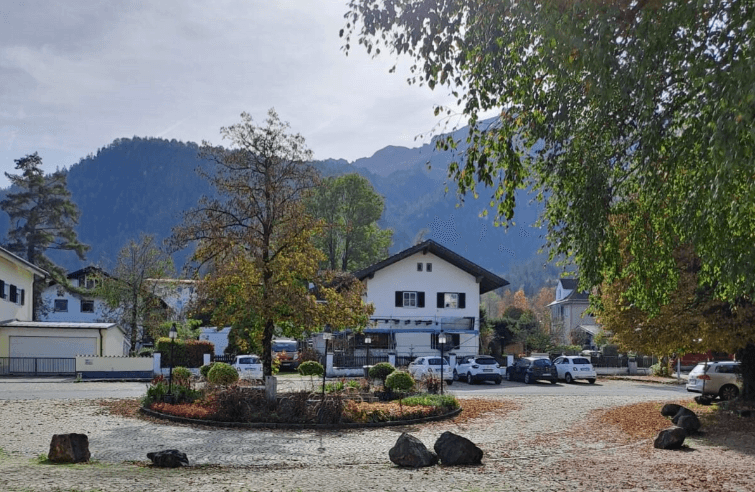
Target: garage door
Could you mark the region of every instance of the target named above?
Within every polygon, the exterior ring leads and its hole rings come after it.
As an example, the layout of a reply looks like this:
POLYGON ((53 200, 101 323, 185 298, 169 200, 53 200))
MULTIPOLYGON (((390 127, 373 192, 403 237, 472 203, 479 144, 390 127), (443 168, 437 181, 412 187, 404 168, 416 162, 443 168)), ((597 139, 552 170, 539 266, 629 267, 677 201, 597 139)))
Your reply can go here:
POLYGON ((97 337, 41 337, 19 336, 10 336, 10 357, 73 357, 77 355, 95 355, 97 352, 97 337))

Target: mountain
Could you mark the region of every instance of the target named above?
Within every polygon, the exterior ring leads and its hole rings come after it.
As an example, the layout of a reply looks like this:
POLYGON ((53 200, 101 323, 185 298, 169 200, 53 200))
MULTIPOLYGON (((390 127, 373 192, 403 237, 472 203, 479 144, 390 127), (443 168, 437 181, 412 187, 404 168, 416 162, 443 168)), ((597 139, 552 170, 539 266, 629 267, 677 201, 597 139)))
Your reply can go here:
MULTIPOLYGON (((448 183, 449 192, 445 192, 447 166, 455 157, 449 152, 440 152, 429 144, 417 148, 387 147, 368 157, 350 163, 342 159, 332 159, 313 163, 323 175, 337 175, 356 172, 366 177, 385 199, 385 212, 379 225, 395 230, 391 254, 404 249, 421 239, 431 238, 501 276, 530 264, 540 271, 545 260, 535 252, 543 245, 542 231, 532 227, 538 215, 538 207, 523 190, 519 193, 515 225, 506 230, 493 227, 491 217, 479 217, 489 198, 481 189, 479 201, 469 197, 461 207, 454 191, 454 183, 448 183)), ((169 235, 173 226, 180 223, 182 212, 196 205, 199 196, 213 192, 194 170, 198 167, 212 165, 200 159, 198 144, 153 138, 132 137, 117 140, 68 168, 68 187, 82 215, 77 231, 80 240, 91 247, 86 262, 108 269, 113 267, 118 251, 130 240, 142 233, 154 234, 160 240, 169 235)), ((84 267, 72 253, 52 253, 51 258, 70 270, 84 267)), ((190 252, 185 250, 173 256, 177 266, 183 265, 190 252)), ((8 227, 8 215, 0 213, 0 231, 4 234, 8 227)), ((517 289, 517 280, 507 277, 517 289)), ((8 190, 0 190, 1 196, 8 190)))

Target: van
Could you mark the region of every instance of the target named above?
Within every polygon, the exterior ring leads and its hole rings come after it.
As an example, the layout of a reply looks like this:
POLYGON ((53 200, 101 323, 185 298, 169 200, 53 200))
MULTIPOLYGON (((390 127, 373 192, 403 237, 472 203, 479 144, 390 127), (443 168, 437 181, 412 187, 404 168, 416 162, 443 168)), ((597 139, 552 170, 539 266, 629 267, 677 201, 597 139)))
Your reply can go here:
POLYGON ((272 339, 272 359, 278 359, 280 363, 280 369, 295 370, 298 368, 301 360, 301 352, 299 351, 298 342, 292 339, 272 339))

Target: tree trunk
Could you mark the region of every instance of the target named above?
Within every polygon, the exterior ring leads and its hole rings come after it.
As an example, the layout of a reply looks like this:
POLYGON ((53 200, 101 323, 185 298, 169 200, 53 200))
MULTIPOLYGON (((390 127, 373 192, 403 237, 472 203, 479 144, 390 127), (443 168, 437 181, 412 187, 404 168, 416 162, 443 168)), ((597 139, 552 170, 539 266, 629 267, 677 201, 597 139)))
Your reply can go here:
POLYGON ((743 384, 741 398, 746 401, 750 402, 755 401, 755 343, 748 343, 745 347, 737 351, 737 358, 741 363, 741 367, 743 380, 743 384))

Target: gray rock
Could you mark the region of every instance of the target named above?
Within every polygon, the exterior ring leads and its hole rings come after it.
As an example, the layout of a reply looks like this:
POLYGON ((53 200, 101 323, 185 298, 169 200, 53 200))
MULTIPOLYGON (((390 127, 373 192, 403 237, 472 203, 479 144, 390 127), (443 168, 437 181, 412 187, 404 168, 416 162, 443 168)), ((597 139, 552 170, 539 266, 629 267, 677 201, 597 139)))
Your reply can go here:
POLYGON ((681 448, 687 435, 687 431, 683 428, 674 426, 661 431, 654 441, 654 447, 660 449, 677 449, 681 448))
POLYGON ((666 404, 662 407, 661 411, 661 415, 663 416, 672 417, 677 414, 679 410, 683 408, 681 405, 675 404, 666 404))
POLYGON ((55 434, 52 438, 48 455, 49 460, 56 463, 71 463, 88 462, 91 456, 88 446, 88 436, 84 434, 69 433, 71 434, 55 434))
POLYGON ((391 461, 398 466, 416 468, 432 466, 438 462, 438 456, 427 448, 419 439, 405 432, 401 434, 393 448, 389 450, 389 457, 391 461))
POLYGON ((183 466, 188 466, 189 462, 186 454, 174 449, 148 453, 147 456, 152 462, 155 467, 175 468, 183 466))
POLYGON ((676 426, 684 428, 689 433, 687 434, 693 433, 699 430, 701 425, 697 415, 691 410, 684 407, 680 407, 679 411, 673 416, 672 421, 676 426))
POLYGON ((483 456, 483 451, 472 442, 464 437, 445 431, 438 439, 434 445, 434 449, 443 465, 463 465, 480 464, 483 456))

